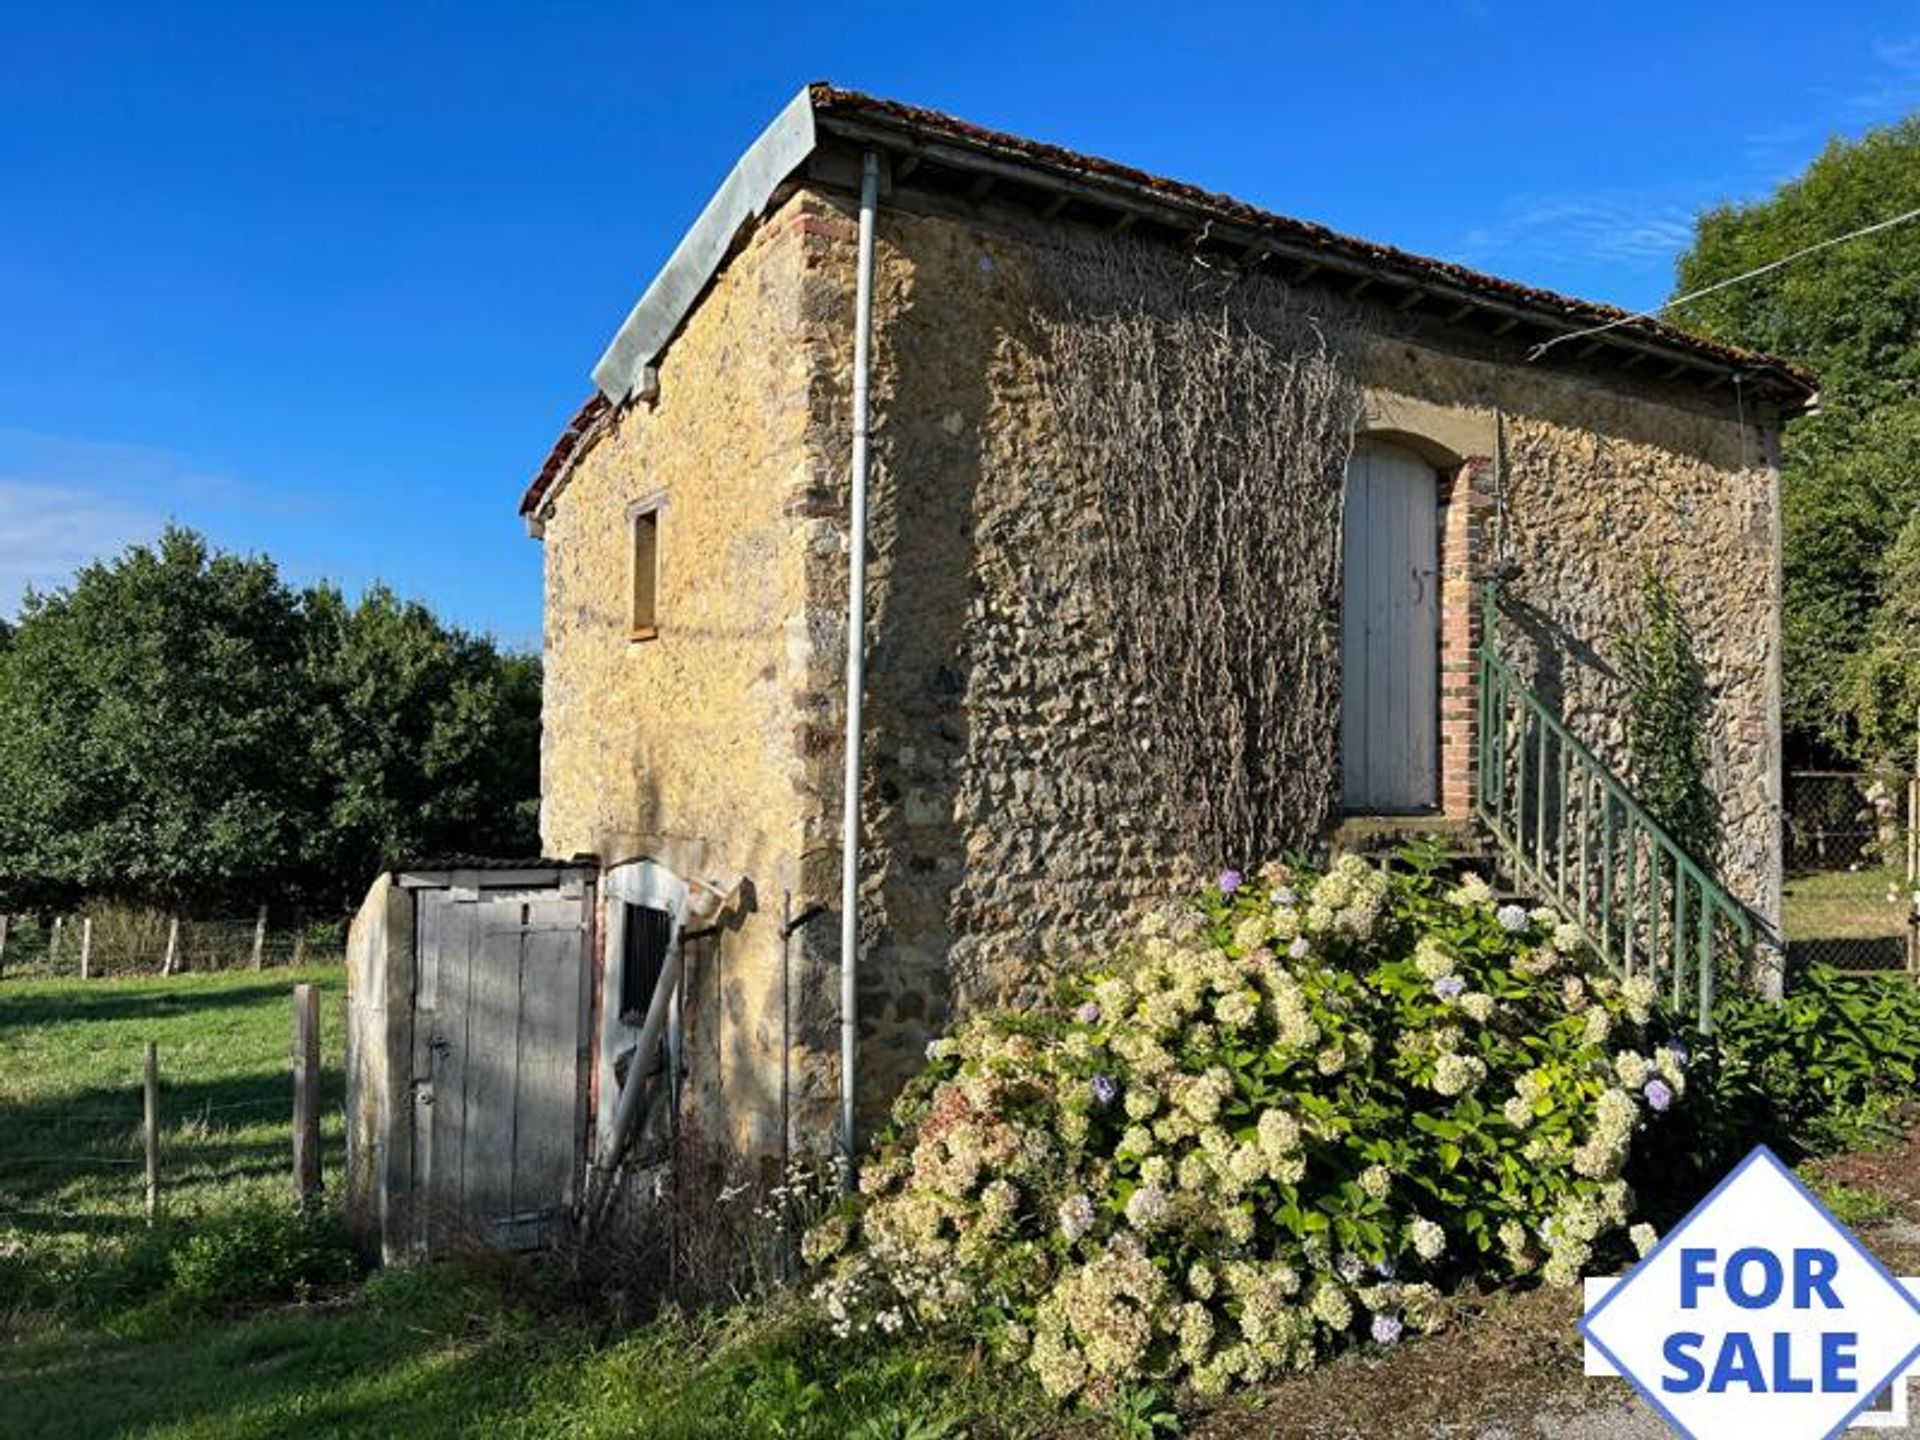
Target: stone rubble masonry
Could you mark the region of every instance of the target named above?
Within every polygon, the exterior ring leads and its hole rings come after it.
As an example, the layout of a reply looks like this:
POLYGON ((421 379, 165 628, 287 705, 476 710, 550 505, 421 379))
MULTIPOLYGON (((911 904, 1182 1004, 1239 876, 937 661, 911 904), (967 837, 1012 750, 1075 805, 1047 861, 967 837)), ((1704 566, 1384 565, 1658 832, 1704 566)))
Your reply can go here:
MULTIPOLYGON (((805 186, 788 192, 723 269, 662 362, 658 403, 631 405, 582 458, 546 524, 548 678, 542 832, 549 854, 653 855, 697 878, 750 878, 759 907, 690 981, 688 1123, 746 1155, 778 1146, 781 1065, 792 1090, 787 1138, 800 1149, 828 1144, 837 1084, 838 897, 855 235, 851 197, 805 186), (626 640, 626 509, 664 491, 659 639, 626 640), (833 908, 794 937, 783 1038, 778 913, 783 891, 833 908)), ((875 294, 866 763, 861 799, 861 1119, 870 1127, 934 1039, 973 1006, 1034 1000, 1064 965, 1108 955, 1138 914, 1196 878, 1113 759, 1136 740, 1106 661, 1115 643, 1093 597, 1067 581, 1098 520, 1093 493, 1040 398, 1033 228, 915 208, 900 194, 880 209, 875 294)), ((1673 580, 1701 648, 1713 701, 1711 776, 1727 840, 1718 862, 1738 893, 1768 918, 1778 916, 1777 470, 1768 420, 1720 401, 1461 352, 1356 306, 1365 323, 1351 350, 1376 433, 1414 447, 1435 463, 1442 546, 1442 811, 1461 816, 1471 808, 1477 582, 1503 553, 1520 566, 1502 644, 1586 741, 1624 774, 1622 693, 1611 659, 1646 564, 1673 580)))

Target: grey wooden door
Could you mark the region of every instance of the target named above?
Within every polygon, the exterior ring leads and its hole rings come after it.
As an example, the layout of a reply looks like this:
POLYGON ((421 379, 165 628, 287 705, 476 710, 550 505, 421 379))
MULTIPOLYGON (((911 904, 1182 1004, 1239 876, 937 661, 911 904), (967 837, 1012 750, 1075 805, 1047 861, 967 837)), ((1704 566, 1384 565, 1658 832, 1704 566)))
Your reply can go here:
POLYGON ((1361 813, 1408 813, 1434 808, 1437 803, 1438 698, 1438 614, 1437 493, 1435 472, 1410 450, 1378 442, 1363 442, 1356 450, 1348 469, 1343 541, 1345 558, 1342 639, 1342 797, 1346 810, 1361 813))
POLYGON ((582 1050, 588 997, 583 894, 551 888, 452 889, 419 892, 416 943, 414 1180, 420 1243, 430 1254, 462 1236, 517 1249, 547 1242, 563 1233, 577 1197, 584 1118, 582 1050))

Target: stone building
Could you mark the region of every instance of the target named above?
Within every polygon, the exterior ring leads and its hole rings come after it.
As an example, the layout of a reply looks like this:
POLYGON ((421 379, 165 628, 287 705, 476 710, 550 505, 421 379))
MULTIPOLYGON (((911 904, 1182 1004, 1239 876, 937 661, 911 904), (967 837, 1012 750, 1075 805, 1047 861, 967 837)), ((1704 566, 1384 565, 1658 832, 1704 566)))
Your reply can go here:
POLYGON ((1100 952, 1133 913, 1197 872, 1262 856, 1205 852, 1171 808, 1138 654, 1143 616, 1113 601, 1113 518, 1156 455, 1174 480, 1128 539, 1165 578, 1171 607, 1218 600, 1227 635, 1178 634, 1232 668, 1253 653, 1279 703, 1248 711, 1222 683, 1221 724, 1252 725, 1237 754, 1281 832, 1302 848, 1375 811, 1469 834, 1473 825, 1479 580, 1506 575, 1498 645, 1580 741, 1628 775, 1618 648, 1650 572, 1679 598, 1703 672, 1718 852, 1702 858, 1763 927, 1779 914, 1779 426, 1815 399, 1800 371, 1638 318, 1347 237, 1153 175, 819 84, 801 92, 748 151, 631 313, 593 373, 596 387, 525 494, 521 510, 546 551, 542 840, 549 855, 598 858, 602 1091, 645 1006, 611 991, 652 921, 632 900, 685 883, 731 900, 717 921, 687 925, 674 1037, 683 1132, 740 1157, 829 1143, 840 1089, 841 886, 855 370, 865 177, 873 172, 865 663, 856 904, 860 1114, 870 1124, 931 1039, 965 1006, 1030 992, 1066 957, 1100 952), (1271 563, 1254 616, 1186 546, 1181 476, 1263 493, 1232 455, 1304 457, 1271 475, 1270 548, 1232 565, 1271 563), (1303 377, 1310 360, 1330 411, 1272 417, 1250 377, 1303 377), (654 877, 637 889, 617 879, 636 860, 654 877))

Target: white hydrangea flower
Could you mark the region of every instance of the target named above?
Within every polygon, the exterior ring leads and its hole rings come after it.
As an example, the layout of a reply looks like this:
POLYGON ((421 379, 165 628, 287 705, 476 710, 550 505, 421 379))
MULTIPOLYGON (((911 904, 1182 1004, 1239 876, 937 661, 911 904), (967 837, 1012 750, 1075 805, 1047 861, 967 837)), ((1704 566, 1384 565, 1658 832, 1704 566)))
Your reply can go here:
POLYGON ((1488 883, 1476 873, 1468 872, 1461 877, 1460 884, 1446 894, 1445 899, 1457 908, 1468 908, 1490 904, 1494 898, 1494 893, 1488 883))
POLYGON ((1585 1027, 1583 1034, 1584 1042, 1590 1046, 1605 1046, 1611 1034, 1613 1022, 1610 1013, 1602 1007, 1596 1006, 1587 1012, 1585 1027))
POLYGON ((1358 1179, 1359 1186, 1366 1195, 1377 1201, 1384 1201, 1391 1191, 1392 1173, 1386 1165, 1374 1163, 1363 1170, 1358 1179))
POLYGON ((1441 1226, 1422 1217, 1415 1216, 1409 1225, 1409 1235, 1415 1252, 1421 1259, 1429 1261, 1437 1260, 1445 1253, 1446 1245, 1445 1232, 1441 1226))
POLYGON ((1095 1222, 1096 1212, 1090 1197, 1083 1193, 1076 1193, 1064 1201, 1059 1208, 1057 1216, 1059 1228, 1064 1238, 1070 1243, 1077 1242, 1091 1230, 1095 1222))
POLYGON ((1138 1231, 1149 1232, 1165 1224, 1170 1217, 1171 1205, 1167 1193, 1156 1185, 1144 1184, 1134 1190, 1124 1207, 1126 1219, 1138 1231))
POLYGON ((1487 1072, 1486 1064, 1476 1057, 1445 1053, 1437 1058, 1432 1088, 1440 1095, 1451 1097, 1469 1092, 1485 1079, 1487 1072))
POLYGON ((1270 1159, 1290 1154, 1299 1147, 1301 1140, 1301 1128, 1296 1118, 1282 1110, 1268 1109, 1261 1113, 1256 1125, 1256 1136, 1259 1149, 1270 1159))
POLYGON ((1416 944, 1413 959, 1416 970, 1427 981, 1436 981, 1455 973, 1456 961, 1438 942, 1429 937, 1422 937, 1416 944))

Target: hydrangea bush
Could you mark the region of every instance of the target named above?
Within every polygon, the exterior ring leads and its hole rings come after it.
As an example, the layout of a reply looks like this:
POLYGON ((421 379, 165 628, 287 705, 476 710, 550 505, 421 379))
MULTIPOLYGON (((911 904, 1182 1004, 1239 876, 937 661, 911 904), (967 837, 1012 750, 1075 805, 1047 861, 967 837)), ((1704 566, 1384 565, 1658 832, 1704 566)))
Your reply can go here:
POLYGON ((1230 871, 1190 910, 1148 923, 1117 962, 1069 981, 1046 1011, 982 1013, 936 1044, 860 1174, 860 1196, 810 1231, 803 1251, 821 1275, 815 1291, 838 1330, 924 1326, 984 1331, 1004 1356, 1028 1363, 1050 1394, 1101 1400, 1130 1383, 1186 1379, 1206 1393, 1307 1365, 1345 1343, 1388 1344, 1437 1324, 1443 1287, 1469 1274, 1498 1281, 1539 1271, 1550 1284, 1573 1285, 1600 1247, 1653 1244, 1622 1175, 1636 1136, 1686 1093, 1687 1050, 1662 1027, 1651 981, 1618 982, 1588 966, 1577 930, 1549 911, 1499 905, 1484 881, 1450 882, 1430 856, 1393 870, 1345 856, 1323 874, 1276 864, 1249 878, 1230 871))

